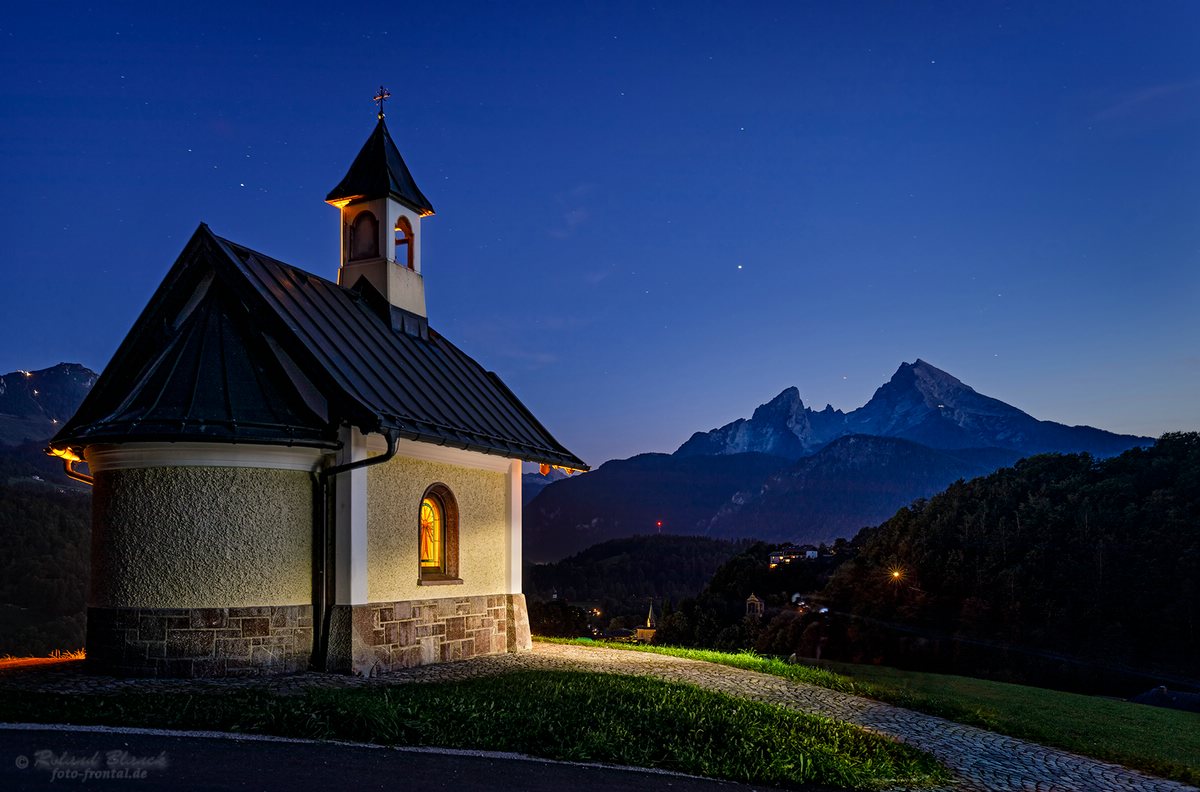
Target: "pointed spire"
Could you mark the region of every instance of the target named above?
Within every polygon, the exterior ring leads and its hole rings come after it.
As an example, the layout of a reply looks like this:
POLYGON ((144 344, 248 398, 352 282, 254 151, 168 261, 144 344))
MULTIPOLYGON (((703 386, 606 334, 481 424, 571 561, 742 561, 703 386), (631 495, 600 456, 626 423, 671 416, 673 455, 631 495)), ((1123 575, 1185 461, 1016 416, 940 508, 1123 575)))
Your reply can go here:
POLYGON ((653 601, 651 598, 650 602, 648 616, 646 622, 645 627, 650 628, 656 628, 656 622, 653 605, 653 601))
POLYGON ((434 211, 430 203, 417 186, 413 177, 400 154, 387 129, 382 112, 383 95, 387 91, 382 91, 378 100, 380 105, 379 119, 373 132, 360 151, 343 179, 327 196, 326 202, 339 205, 349 200, 391 197, 423 216, 433 215, 434 211))

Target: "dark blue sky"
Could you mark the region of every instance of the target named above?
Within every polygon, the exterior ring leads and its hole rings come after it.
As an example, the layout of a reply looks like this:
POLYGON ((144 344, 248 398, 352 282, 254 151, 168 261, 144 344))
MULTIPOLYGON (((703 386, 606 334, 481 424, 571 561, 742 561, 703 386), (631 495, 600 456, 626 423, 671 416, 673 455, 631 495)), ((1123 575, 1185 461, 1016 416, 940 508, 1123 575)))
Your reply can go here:
POLYGON ((593 464, 645 450, 672 450, 691 433, 739 418, 792 383, 814 407, 859 407, 902 361, 922 358, 1041 418, 1147 434, 1200 427, 1200 3, 1097 3, 466 4, 209 4, 20 4, 0 16, 0 174, 3 178, 0 370, 40 368, 66 359, 101 369, 200 220, 225 236, 332 279, 337 265, 337 211, 322 202, 373 128, 375 87, 389 87, 388 126, 438 215, 425 222, 424 262, 431 323, 504 379, 562 441, 593 464))

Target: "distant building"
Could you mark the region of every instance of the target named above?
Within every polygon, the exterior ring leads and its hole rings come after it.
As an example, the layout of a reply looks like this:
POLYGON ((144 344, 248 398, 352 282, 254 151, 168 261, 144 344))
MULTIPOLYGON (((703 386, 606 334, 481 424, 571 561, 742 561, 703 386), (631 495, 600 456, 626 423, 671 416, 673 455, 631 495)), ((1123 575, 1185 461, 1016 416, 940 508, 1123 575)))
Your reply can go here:
POLYGON ((764 610, 764 602, 752 592, 746 600, 746 619, 757 620, 763 616, 764 610))
POLYGON ((1200 694, 1168 690, 1167 686, 1160 686, 1129 699, 1133 702, 1153 706, 1180 710, 1189 712, 1200 713, 1200 694))
POLYGON ((637 627, 635 633, 635 638, 640 641, 644 641, 649 642, 653 640, 657 630, 657 626, 656 619, 653 607, 653 602, 651 599, 647 618, 644 624, 637 627))
POLYGON ((774 569, 782 564, 790 564, 797 560, 814 560, 818 558, 819 554, 818 548, 810 544, 804 545, 789 545, 770 553, 769 560, 770 568, 774 569))

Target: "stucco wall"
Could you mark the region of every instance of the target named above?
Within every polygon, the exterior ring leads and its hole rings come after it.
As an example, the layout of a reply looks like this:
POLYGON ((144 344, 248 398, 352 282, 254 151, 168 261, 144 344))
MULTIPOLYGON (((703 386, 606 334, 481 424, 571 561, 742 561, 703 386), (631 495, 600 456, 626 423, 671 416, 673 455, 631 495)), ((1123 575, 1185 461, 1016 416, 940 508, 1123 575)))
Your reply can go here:
POLYGON ((398 456, 389 462, 368 468, 368 600, 374 602, 480 596, 507 592, 507 477, 505 473, 474 469, 398 456), (459 511, 459 575, 463 585, 445 586, 418 586, 418 514, 420 501, 427 488, 434 483, 445 484, 455 496, 459 511))
POLYGON ((92 607, 185 608, 294 605, 311 603, 312 488, 309 474, 299 471, 220 467, 158 467, 97 472, 93 494, 92 607))

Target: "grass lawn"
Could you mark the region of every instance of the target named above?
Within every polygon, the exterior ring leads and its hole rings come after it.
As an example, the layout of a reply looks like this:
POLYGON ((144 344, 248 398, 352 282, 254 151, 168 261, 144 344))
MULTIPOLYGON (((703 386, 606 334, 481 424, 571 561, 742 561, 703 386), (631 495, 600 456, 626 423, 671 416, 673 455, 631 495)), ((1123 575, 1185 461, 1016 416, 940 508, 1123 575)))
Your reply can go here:
POLYGON ((260 691, 51 694, 7 690, 0 698, 0 720, 218 730, 388 744, 423 745, 517 752, 560 760, 591 761, 657 768, 742 782, 794 787, 808 783, 858 789, 934 786, 950 777, 929 755, 848 724, 708 691, 695 686, 639 677, 567 672, 526 672, 462 682, 310 690, 301 695, 278 695, 260 691))
POLYGON ((905 671, 879 666, 825 663, 819 667, 785 662, 748 653, 730 654, 711 651, 581 640, 561 642, 662 653, 745 668, 876 699, 1046 745, 1113 762, 1191 784, 1200 784, 1200 714, 1185 712, 1039 688, 955 676, 905 671))

